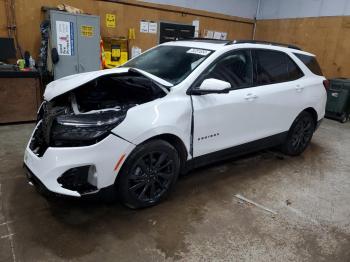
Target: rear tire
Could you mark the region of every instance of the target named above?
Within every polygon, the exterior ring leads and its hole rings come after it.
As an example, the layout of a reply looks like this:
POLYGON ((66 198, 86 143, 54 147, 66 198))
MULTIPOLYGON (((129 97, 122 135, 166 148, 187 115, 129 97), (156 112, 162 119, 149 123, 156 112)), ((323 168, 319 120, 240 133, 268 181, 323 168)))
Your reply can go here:
POLYGON ((167 142, 162 140, 154 140, 137 146, 128 158, 122 168, 119 178, 117 186, 120 197, 123 203, 127 206, 134 209, 156 205, 166 197, 173 188, 178 178, 180 167, 180 159, 177 150, 167 142))
POLYGON ((282 144, 281 149, 282 152, 288 155, 295 156, 299 155, 306 149, 310 142, 312 137, 315 130, 315 122, 312 116, 309 112, 303 111, 296 119, 292 125, 289 131, 286 139, 284 143, 282 144))

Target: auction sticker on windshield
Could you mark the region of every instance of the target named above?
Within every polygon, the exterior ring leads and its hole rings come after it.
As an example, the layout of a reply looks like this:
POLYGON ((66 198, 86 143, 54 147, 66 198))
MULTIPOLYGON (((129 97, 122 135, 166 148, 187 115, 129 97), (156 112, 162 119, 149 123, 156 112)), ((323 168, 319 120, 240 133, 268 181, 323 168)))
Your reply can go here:
POLYGON ((200 49, 192 48, 188 50, 187 53, 189 53, 205 56, 207 55, 211 52, 208 50, 200 49))

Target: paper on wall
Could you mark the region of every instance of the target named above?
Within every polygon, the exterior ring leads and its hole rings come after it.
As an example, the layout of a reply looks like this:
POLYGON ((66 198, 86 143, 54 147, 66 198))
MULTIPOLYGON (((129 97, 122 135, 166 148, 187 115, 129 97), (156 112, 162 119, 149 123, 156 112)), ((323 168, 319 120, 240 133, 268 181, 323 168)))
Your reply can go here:
POLYGON ((151 22, 153 21, 149 22, 148 31, 149 33, 156 34, 157 32, 157 23, 155 22, 151 22))
POLYGON ((131 52, 131 58, 133 58, 141 54, 142 51, 141 48, 134 46, 133 45, 131 52))
POLYGON ((193 20, 192 23, 193 26, 195 26, 195 31, 198 31, 199 29, 199 20, 193 20))
POLYGON ((193 19, 192 24, 195 28, 194 37, 198 37, 199 35, 199 20, 194 20, 193 19))
POLYGON ((115 14, 111 14, 107 13, 106 16, 106 27, 115 28, 116 26, 116 16, 115 14))
POLYGON ((149 31, 149 22, 147 21, 141 20, 140 23, 140 32, 143 33, 148 33, 149 31))
POLYGON ((205 38, 213 38, 214 36, 214 32, 209 30, 207 30, 205 36, 205 38))
POLYGON ((58 55, 74 56, 74 33, 73 24, 72 22, 60 21, 56 21, 56 25, 57 45, 57 49, 58 55))
POLYGON ((221 32, 217 32, 215 31, 213 35, 213 38, 216 39, 221 39, 221 32))
POLYGON ((227 38, 227 32, 221 32, 221 35, 220 39, 222 40, 226 40, 227 38))

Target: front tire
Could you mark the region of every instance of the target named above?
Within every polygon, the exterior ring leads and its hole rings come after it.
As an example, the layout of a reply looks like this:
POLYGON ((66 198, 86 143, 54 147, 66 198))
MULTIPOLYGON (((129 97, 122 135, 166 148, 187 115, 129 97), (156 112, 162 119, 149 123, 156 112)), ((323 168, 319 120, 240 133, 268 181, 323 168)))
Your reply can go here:
POLYGON ((296 119, 292 125, 289 131, 286 139, 281 148, 283 153, 288 155, 295 156, 300 155, 306 148, 309 144, 315 130, 315 122, 312 116, 309 112, 303 111, 296 119))
POLYGON ((124 164, 120 174, 117 186, 122 202, 127 206, 131 208, 141 208, 158 204, 162 200, 164 199, 173 188, 177 180, 180 168, 180 161, 178 153, 174 147, 167 142, 162 140, 153 140, 136 147, 124 164))

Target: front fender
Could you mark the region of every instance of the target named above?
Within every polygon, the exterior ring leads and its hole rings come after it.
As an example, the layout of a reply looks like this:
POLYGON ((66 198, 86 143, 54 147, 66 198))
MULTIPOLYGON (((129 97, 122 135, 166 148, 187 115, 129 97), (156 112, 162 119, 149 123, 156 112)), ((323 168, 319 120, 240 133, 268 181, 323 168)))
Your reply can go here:
POLYGON ((171 134, 180 138, 183 142, 187 150, 189 150, 190 146, 191 119, 192 115, 190 98, 186 95, 181 95, 169 94, 162 98, 143 104, 134 107, 128 110, 126 117, 123 122, 112 130, 113 133, 137 145, 155 136, 163 134, 171 134))

